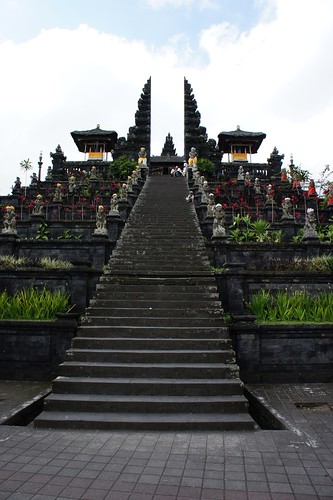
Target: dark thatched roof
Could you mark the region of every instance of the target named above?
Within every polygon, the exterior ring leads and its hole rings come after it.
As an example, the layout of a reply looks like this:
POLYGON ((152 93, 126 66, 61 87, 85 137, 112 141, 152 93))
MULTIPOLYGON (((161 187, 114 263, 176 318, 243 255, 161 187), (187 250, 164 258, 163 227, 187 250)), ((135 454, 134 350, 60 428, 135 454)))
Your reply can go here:
POLYGON ((118 137, 117 132, 113 131, 102 130, 98 124, 97 127, 94 129, 83 131, 74 131, 70 133, 74 141, 78 148, 80 152, 85 152, 85 144, 88 142, 99 142, 105 145, 105 151, 110 152, 114 147, 117 141, 118 137))
POLYGON ((219 143, 218 141, 219 150, 225 153, 231 153, 231 146, 239 144, 246 145, 251 145, 251 149, 252 153, 256 153, 258 150, 262 142, 266 138, 266 134, 261 132, 252 132, 244 131, 237 127, 237 129, 233 131, 227 132, 220 132, 218 135, 219 143))

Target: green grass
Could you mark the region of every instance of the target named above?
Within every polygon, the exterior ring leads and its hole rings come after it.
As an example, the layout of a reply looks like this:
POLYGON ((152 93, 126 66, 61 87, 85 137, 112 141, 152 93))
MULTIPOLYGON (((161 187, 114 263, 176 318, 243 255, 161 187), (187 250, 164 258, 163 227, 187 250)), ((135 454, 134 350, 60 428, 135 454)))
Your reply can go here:
POLYGON ((311 294, 305 290, 301 290, 292 292, 283 292, 279 291, 275 294, 271 294, 267 291, 263 289, 252 297, 250 302, 247 306, 250 312, 256 316, 256 322, 261 323, 333 323, 333 293, 330 291, 319 292, 316 294, 311 294))
POLYGON ((56 313, 64 313, 68 312, 73 308, 69 304, 70 294, 59 291, 50 291, 46 289, 38 290, 31 288, 29 289, 23 289, 16 292, 11 296, 5 291, 0 294, 0 319, 11 320, 37 320, 44 321, 56 319, 56 313))

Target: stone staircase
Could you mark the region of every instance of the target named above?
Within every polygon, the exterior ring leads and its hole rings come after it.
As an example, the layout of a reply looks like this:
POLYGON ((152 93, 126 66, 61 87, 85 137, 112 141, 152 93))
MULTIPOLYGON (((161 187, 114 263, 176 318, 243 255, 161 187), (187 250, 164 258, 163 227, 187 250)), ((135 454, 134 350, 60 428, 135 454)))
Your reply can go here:
POLYGON ((248 407, 227 328, 223 320, 221 305, 194 207, 185 201, 188 188, 186 179, 163 176, 149 177, 131 213, 106 270, 97 287, 96 297, 90 304, 60 370, 60 374, 53 382, 53 391, 45 401, 44 410, 34 421, 34 426, 84 429, 169 430, 246 430, 255 428, 255 423, 248 413, 248 407))

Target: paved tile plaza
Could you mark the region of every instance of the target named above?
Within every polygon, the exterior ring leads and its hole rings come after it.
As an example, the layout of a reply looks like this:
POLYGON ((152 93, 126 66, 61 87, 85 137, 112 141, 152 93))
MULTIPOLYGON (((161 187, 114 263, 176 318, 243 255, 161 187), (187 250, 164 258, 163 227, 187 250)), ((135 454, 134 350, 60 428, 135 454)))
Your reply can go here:
MULTIPOLYGON (((120 500, 225 499, 281 500, 294 499, 333 499, 333 384, 283 384, 279 385, 253 385, 248 387, 285 426, 285 430, 258 430, 250 432, 110 432, 37 430, 31 425, 24 427, 0 425, 0 499, 31 499, 35 500, 68 499, 100 500, 111 499, 120 500)), ((0 413, 2 421, 30 399, 36 398, 46 387, 33 382, 0 382, 0 413)))

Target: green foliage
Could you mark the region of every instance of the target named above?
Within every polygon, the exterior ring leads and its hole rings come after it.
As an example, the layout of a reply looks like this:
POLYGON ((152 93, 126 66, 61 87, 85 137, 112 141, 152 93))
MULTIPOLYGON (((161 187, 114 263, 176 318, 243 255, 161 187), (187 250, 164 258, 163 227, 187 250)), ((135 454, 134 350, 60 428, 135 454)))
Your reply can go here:
POLYGON ((37 239, 48 240, 49 238, 50 231, 48 228, 48 224, 44 222, 42 222, 39 226, 35 239, 37 239))
POLYGON ((333 241, 333 226, 331 223, 330 225, 320 226, 317 227, 317 231, 320 239, 322 242, 327 242, 332 243, 333 241))
POLYGON ((226 272, 227 268, 225 267, 213 267, 215 266, 211 267, 211 269, 213 272, 222 273, 226 272))
POLYGON ((303 228, 300 228, 297 233, 297 235, 294 235, 292 238, 292 240, 294 243, 298 243, 302 242, 304 234, 304 232, 303 228))
POLYGON ((53 259, 49 257, 41 257, 40 261, 41 265, 44 269, 69 269, 73 267, 73 263, 72 265, 69 261, 65 261, 58 259, 53 259))
POLYGON ((282 239, 282 231, 270 231, 271 225, 270 223, 262 219, 251 221, 251 217, 248 215, 242 216, 238 214, 233 217, 233 223, 230 227, 229 235, 229 239, 236 242, 256 242, 260 243, 265 242, 270 242, 279 243, 282 239))
POLYGON ((253 233, 253 235, 254 241, 261 242, 270 241, 270 236, 268 231, 270 227, 270 223, 264 220, 260 219, 256 221, 255 221, 250 224, 250 227, 253 233))
POLYGON ((247 265, 247 269, 249 270, 272 271, 270 272, 279 271, 284 271, 288 272, 297 271, 305 271, 309 273, 322 272, 330 273, 333 272, 333 255, 329 254, 306 259, 296 257, 289 259, 274 258, 268 259, 253 260, 247 265))
POLYGON ((206 158, 199 158, 197 162, 197 168, 200 174, 201 175, 205 176, 206 179, 210 179, 214 177, 215 175, 215 166, 213 162, 206 158))
POLYGON ((69 261, 65 261, 58 259, 53 259, 49 257, 35 258, 37 259, 24 257, 16 258, 11 255, 9 256, 0 256, 0 269, 25 269, 33 267, 41 268, 46 269, 68 269, 74 267, 69 261))
POLYGON ((309 180, 311 175, 309 171, 301 169, 301 167, 293 165, 290 174, 291 172, 292 177, 295 176, 300 180, 304 182, 309 180))
POLYGON ((69 304, 70 294, 59 291, 49 291, 45 289, 39 290, 31 288, 25 289, 15 292, 13 296, 9 296, 6 290, 0 294, 0 319, 21 320, 54 320, 56 313, 68 313, 72 308, 69 304))
POLYGON ((318 294, 312 294, 305 290, 301 290, 292 292, 284 291, 286 292, 279 291, 272 295, 267 291, 263 289, 252 297, 250 302, 247 306, 250 312, 256 316, 257 322, 261 323, 266 322, 274 323, 287 322, 309 322, 318 323, 333 322, 333 294, 331 291, 325 292, 318 292, 318 294))
POLYGON ((67 240, 70 239, 75 240, 79 240, 82 238, 82 234, 77 235, 73 234, 72 234, 70 229, 66 229, 56 238, 59 240, 63 239, 67 240))
POLYGON ((136 162, 131 160, 127 155, 123 155, 113 161, 110 167, 110 170, 115 180, 127 180, 127 177, 132 173, 136 166, 136 162))
POLYGON ((27 160, 22 160, 20 163, 21 168, 26 172, 31 169, 32 169, 32 164, 30 160, 29 161, 29 157, 27 160))

